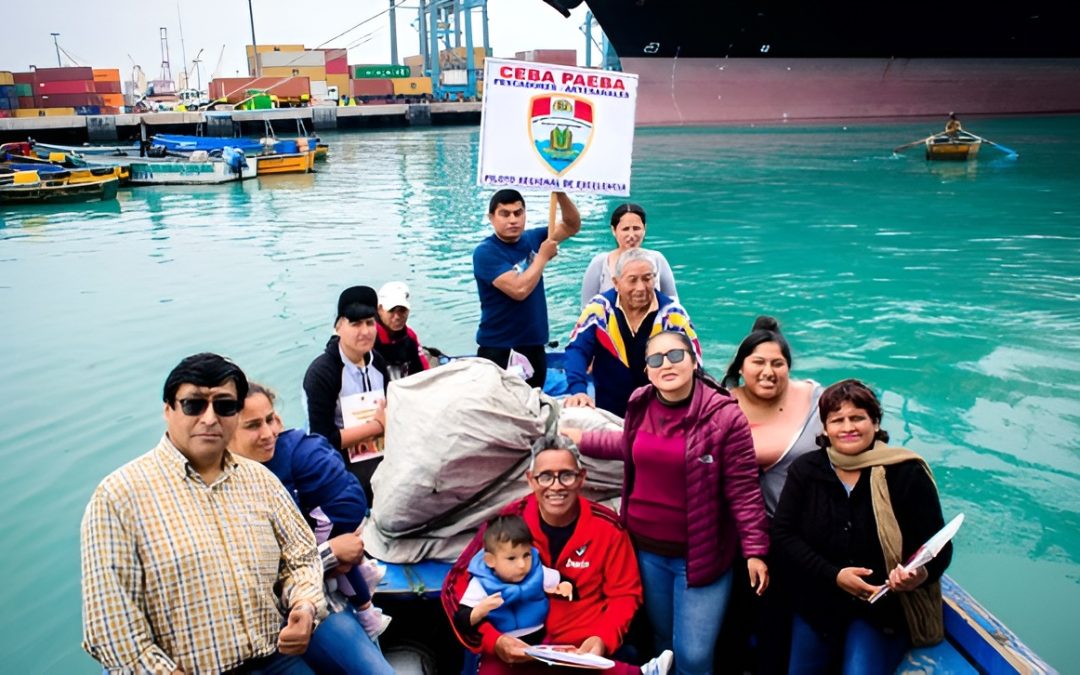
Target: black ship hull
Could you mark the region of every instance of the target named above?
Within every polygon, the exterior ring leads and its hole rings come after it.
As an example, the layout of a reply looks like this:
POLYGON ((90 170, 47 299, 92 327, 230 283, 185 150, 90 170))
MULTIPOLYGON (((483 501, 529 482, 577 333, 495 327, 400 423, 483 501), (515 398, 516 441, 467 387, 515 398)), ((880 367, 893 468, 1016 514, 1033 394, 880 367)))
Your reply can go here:
POLYGON ((936 115, 1072 113, 1080 111, 1080 41, 1073 35, 1080 22, 1080 3, 1035 0, 981 13, 960 13, 950 5, 913 0, 883 7, 843 0, 817 4, 739 0, 585 0, 619 55, 625 71, 640 74, 637 118, 639 125, 708 124, 723 122, 877 118, 936 115))

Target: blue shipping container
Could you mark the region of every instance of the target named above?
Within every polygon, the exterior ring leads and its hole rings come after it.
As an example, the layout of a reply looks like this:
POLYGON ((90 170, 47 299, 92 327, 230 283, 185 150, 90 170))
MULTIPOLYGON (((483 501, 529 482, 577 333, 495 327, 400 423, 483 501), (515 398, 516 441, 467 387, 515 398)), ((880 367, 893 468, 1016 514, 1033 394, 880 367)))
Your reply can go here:
POLYGON ((100 115, 101 113, 100 106, 94 105, 88 106, 76 106, 75 111, 77 115, 100 115))
POLYGON ((18 95, 15 85, 0 85, 0 98, 16 98, 18 95))
POLYGON ((18 101, 17 97, 13 97, 9 98, 0 97, 0 110, 11 110, 18 109, 18 101))

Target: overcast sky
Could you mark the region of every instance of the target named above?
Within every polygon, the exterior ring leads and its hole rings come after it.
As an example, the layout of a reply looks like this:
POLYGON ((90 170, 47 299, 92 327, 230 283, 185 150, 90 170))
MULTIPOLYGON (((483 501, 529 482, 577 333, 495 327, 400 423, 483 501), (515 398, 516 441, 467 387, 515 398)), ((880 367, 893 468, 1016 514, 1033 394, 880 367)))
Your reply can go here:
MULTIPOLYGON (((160 26, 168 29, 171 70, 175 79, 183 69, 184 53, 189 67, 201 50, 203 85, 213 72, 225 77, 247 72, 244 51, 251 34, 247 0, 146 0, 140 3, 129 0, 0 0, 5 7, 0 12, 8 29, 0 43, 0 70, 25 71, 31 63, 40 67, 56 67, 57 59, 50 32, 60 33, 59 44, 79 65, 120 69, 126 80, 134 63, 140 65, 151 80, 157 78, 161 70, 160 26)), ((356 28, 351 28, 387 9, 390 0, 253 0, 257 43, 303 44, 308 47, 349 48, 349 64, 390 62, 389 16, 383 14, 356 28)), ((584 64, 585 37, 579 29, 585 18, 585 5, 579 6, 568 20, 540 0, 488 0, 490 42, 496 56, 512 57, 515 51, 551 48, 573 48, 579 51, 579 64, 584 64)), ((406 0, 397 10, 399 58, 418 53, 419 38, 412 25, 417 17, 416 0, 406 0)), ((480 12, 475 12, 474 45, 481 46, 480 12)), ((73 65, 62 52, 63 65, 73 65)), ((594 47, 594 64, 599 56, 594 47)))

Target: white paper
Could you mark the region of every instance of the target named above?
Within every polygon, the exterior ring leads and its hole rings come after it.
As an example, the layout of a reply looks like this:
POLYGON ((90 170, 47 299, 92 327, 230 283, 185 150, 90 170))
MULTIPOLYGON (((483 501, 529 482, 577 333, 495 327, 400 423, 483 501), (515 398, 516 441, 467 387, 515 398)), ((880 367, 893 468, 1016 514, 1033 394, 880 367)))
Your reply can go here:
POLYGON ((540 645, 529 647, 525 650, 526 654, 539 661, 552 665, 601 670, 615 667, 615 662, 607 658, 591 654, 580 654, 576 652, 574 647, 566 645, 540 645))
MULTIPOLYGON (((382 391, 377 392, 363 392, 341 397, 339 399, 344 429, 352 428, 362 425, 374 417, 380 403, 385 397, 382 391)), ((349 460, 352 464, 379 456, 383 448, 383 437, 361 442, 348 448, 349 460)))

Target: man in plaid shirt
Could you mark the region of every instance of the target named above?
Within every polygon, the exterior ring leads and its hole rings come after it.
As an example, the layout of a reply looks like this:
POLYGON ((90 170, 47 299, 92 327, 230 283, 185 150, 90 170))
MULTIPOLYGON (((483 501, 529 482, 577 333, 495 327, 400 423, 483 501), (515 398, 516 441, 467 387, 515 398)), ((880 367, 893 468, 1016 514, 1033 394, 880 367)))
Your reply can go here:
POLYGON ((104 478, 91 497, 82 522, 83 648, 109 672, 219 673, 242 669, 244 673, 312 673, 298 656, 305 651, 317 619, 325 615, 321 565, 314 536, 279 479, 259 464, 227 452, 249 386, 238 366, 218 355, 204 353, 185 358, 167 377, 163 398, 167 431, 155 448, 104 478))

